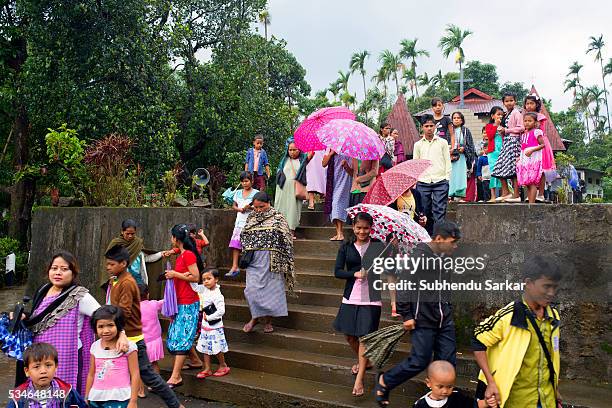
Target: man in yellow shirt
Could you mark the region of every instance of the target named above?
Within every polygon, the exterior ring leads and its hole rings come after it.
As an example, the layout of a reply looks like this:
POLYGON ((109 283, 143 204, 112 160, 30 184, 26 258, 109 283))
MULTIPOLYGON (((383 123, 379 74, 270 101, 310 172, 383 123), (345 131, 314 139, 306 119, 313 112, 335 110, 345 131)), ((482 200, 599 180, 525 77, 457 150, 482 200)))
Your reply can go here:
POLYGON ((448 200, 449 182, 451 171, 451 164, 449 146, 446 140, 435 135, 435 122, 433 116, 429 114, 424 114, 421 119, 423 134, 422 138, 415 143, 413 150, 413 159, 429 159, 432 164, 426 171, 421 174, 417 183, 417 189, 421 195, 423 209, 428 221, 426 228, 431 235, 434 224, 443 220, 446 215, 448 200))
POLYGON ((534 256, 526 261, 522 269, 522 276, 525 287, 522 298, 502 308, 479 324, 474 330, 473 347, 475 358, 481 370, 476 395, 484 399, 495 396, 500 407, 519 408, 557 408, 559 397, 557 388, 560 365, 559 340, 559 312, 550 305, 556 293, 561 277, 558 265, 551 259, 540 256, 534 256))

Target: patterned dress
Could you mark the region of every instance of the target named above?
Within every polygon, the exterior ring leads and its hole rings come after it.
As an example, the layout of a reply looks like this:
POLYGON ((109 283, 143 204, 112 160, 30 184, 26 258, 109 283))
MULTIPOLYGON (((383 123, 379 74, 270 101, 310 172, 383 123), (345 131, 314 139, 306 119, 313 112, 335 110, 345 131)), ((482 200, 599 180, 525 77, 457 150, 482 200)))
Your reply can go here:
POLYGON ((333 190, 331 202, 331 206, 330 221, 339 220, 346 223, 347 217, 346 209, 349 205, 350 197, 350 190, 352 182, 352 179, 341 165, 342 160, 351 161, 352 159, 347 156, 337 154, 331 159, 334 160, 333 190))
MULTIPOLYGON (((499 179, 507 179, 516 177, 516 164, 521 152, 520 136, 507 133, 503 139, 503 144, 492 175, 493 176, 499 179)), ((512 112, 508 112, 504 117, 502 121, 502 125, 504 128, 508 128, 508 122, 512 112)))
POLYGON ((245 297, 249 306, 252 318, 257 318, 267 316, 274 317, 287 316, 288 314, 285 290, 285 282, 282 275, 270 272, 270 251, 260 250, 256 250, 251 263, 246 270, 246 286, 244 292, 245 297))

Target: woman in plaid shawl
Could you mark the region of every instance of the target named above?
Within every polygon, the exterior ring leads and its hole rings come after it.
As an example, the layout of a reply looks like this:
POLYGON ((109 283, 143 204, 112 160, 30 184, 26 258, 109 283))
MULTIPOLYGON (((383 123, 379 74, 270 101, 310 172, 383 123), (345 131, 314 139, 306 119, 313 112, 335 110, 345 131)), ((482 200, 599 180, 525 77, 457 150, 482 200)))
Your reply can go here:
MULTIPOLYGON (((86 288, 78 285, 79 266, 75 257, 70 252, 60 251, 52 257, 47 270, 49 282, 41 286, 36 292, 33 299, 32 312, 24 322, 26 326, 34 333, 34 343, 50 343, 58 350, 58 367, 57 376, 72 386, 84 395, 87 374, 89 369, 90 359, 89 349, 95 338, 93 331, 89 323, 89 319, 100 306, 86 288)), ((128 342, 125 334, 121 333, 118 344, 118 348, 127 350, 128 342)), ((26 378, 18 378, 24 371, 18 367, 17 374, 19 383, 24 382, 26 378)))
POLYGON ((290 295, 294 295, 295 277, 292 235, 287 222, 282 214, 270 206, 270 197, 264 192, 258 192, 253 199, 254 211, 249 216, 241 234, 241 243, 244 251, 252 251, 252 258, 246 270, 246 287, 244 291, 252 317, 242 330, 247 333, 252 331, 254 326, 261 321, 264 325, 263 333, 272 333, 271 317, 288 316, 285 289, 290 295))

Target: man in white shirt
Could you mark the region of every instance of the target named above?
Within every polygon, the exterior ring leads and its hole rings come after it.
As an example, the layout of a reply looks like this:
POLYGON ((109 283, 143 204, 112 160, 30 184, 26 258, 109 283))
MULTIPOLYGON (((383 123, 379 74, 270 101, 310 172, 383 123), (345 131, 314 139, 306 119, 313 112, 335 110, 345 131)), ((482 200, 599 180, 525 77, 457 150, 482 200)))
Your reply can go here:
POLYGON ((421 195, 422 205, 428 220, 426 228, 431 235, 434 224, 443 220, 446 215, 448 200, 449 182, 451 170, 451 164, 449 146, 447 141, 435 135, 435 122, 433 116, 429 114, 422 115, 421 121, 423 132, 423 137, 415 143, 413 151, 413 159, 429 159, 432 164, 426 171, 421 174, 417 183, 417 189, 421 195))

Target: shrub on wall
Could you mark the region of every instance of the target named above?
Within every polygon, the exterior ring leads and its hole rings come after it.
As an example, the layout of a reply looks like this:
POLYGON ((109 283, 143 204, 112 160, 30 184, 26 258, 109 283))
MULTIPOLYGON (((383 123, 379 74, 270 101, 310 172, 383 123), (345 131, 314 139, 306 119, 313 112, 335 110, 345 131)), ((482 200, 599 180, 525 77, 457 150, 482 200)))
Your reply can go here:
POLYGON ((28 253, 20 249, 19 241, 8 237, 2 237, 0 240, 0 260, 2 264, 0 268, 2 271, 0 278, 0 288, 5 286, 5 259, 10 253, 15 253, 16 257, 15 274, 15 283, 23 283, 27 277, 27 273, 28 253))

